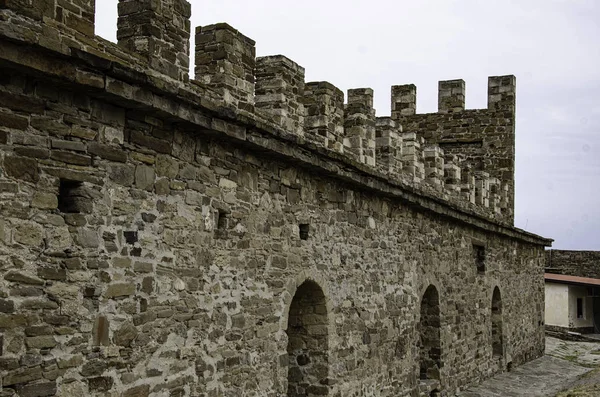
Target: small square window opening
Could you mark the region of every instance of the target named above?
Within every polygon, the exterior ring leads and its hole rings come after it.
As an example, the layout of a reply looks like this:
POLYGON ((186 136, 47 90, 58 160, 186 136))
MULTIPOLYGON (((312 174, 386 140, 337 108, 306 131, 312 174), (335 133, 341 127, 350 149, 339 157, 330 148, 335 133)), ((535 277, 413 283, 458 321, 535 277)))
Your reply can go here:
POLYGON ((300 224, 299 227, 299 235, 301 240, 308 240, 310 227, 309 224, 300 224))
POLYGON ((83 199, 79 197, 82 195, 78 192, 82 186, 82 182, 61 179, 60 183, 58 201, 58 208, 60 212, 65 213, 81 213, 81 206, 83 199))

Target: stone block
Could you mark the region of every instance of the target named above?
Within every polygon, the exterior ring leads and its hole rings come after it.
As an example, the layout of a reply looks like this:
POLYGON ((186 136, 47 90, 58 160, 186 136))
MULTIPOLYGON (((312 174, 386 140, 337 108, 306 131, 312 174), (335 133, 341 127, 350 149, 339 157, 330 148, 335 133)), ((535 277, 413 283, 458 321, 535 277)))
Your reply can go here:
POLYGON ((14 370, 19 368, 19 362, 16 358, 8 357, 0 357, 0 370, 5 371, 9 371, 14 370))
POLYGON ((13 92, 4 91, 0 93, 0 107, 7 108, 16 111, 28 113, 43 113, 45 109, 45 105, 43 101, 37 98, 25 95, 18 94, 13 92))
POLYGON ((34 326, 28 327, 23 331, 25 331, 25 335, 30 337, 37 336, 43 336, 52 335, 54 331, 51 326, 45 325, 37 325, 39 326, 34 326))
POLYGON ((94 140, 98 134, 99 133, 95 130, 81 126, 77 125, 73 125, 70 130, 69 135, 70 136, 87 140, 94 140))
POLYGON ((49 381, 45 380, 45 381, 36 382, 25 385, 21 385, 17 387, 17 392, 20 397, 46 397, 55 396, 57 392, 57 387, 55 381, 49 381))
POLYGON ((44 281, 34 276, 21 272, 13 270, 6 273, 4 277, 5 280, 22 284, 37 285, 44 285, 44 281))
POLYGON ((74 355, 67 358, 66 357, 62 357, 57 360, 57 365, 59 369, 65 369, 78 367, 83 363, 83 359, 81 355, 74 355))
POLYGON ((135 186, 140 189, 145 190, 151 191, 153 189, 155 178, 155 172, 154 168, 142 165, 137 165, 135 172, 135 186))
POLYGON ((21 356, 19 363, 22 367, 34 367, 42 364, 42 357, 40 354, 34 353, 26 353, 25 355, 21 356))
POLYGON ((67 278, 66 269, 56 268, 44 267, 38 269, 37 273, 40 278, 47 280, 61 281, 65 281, 67 278))
POLYGON ((42 244, 44 235, 43 229, 39 224, 32 222, 17 224, 14 229, 14 238, 15 242, 25 245, 34 247, 38 247, 42 244))
POLYGON ((22 310, 32 310, 47 309, 52 310, 58 308, 58 304, 54 301, 43 299, 29 299, 21 302, 20 307, 22 310))
POLYGON ((57 149, 71 151, 86 152, 86 146, 84 143, 77 141, 68 141, 64 140, 52 139, 51 141, 51 145, 53 149, 57 149))
POLYGON ((153 272, 154 268, 152 263, 136 261, 134 264, 134 271, 138 273, 149 273, 153 272))
MULTIPOLYGON (((39 179, 38 163, 34 160, 23 157, 7 155, 4 159, 4 163, 3 165, 7 176, 29 182, 37 183, 39 179)), ((3 123, 0 119, 0 125, 3 123)))
POLYGON ((93 102, 91 115, 93 120, 99 121, 99 122, 110 125, 116 128, 123 127, 125 124, 125 109, 119 106, 117 106, 104 102, 98 102, 93 102))
POLYGON ((104 392, 108 391, 113 387, 114 381, 113 377, 107 376, 101 376, 103 377, 90 378, 88 381, 88 385, 90 393, 99 392, 104 392))
POLYGON ((108 287, 104 295, 107 298, 116 298, 120 297, 129 296, 135 294, 136 289, 134 283, 116 283, 108 286, 108 287))
POLYGON ((158 154, 156 161, 156 172, 157 176, 162 177, 174 178, 177 177, 179 170, 179 162, 175 159, 170 156, 166 155, 158 154))
POLYGON ((124 144, 124 129, 121 127, 117 127, 105 125, 100 128, 100 137, 101 141, 110 144, 124 144))
POLYGON ((107 367, 107 362, 102 359, 93 359, 86 362, 81 368, 80 372, 82 376, 87 377, 95 377, 99 376, 103 374, 107 367))
POLYGON ((40 159, 46 159, 50 158, 50 151, 47 149, 35 147, 14 147, 14 153, 20 156, 33 158, 40 159))
POLYGON ((100 239, 98 234, 96 230, 84 228, 80 228, 76 236, 76 240, 79 245, 84 248, 97 248, 100 243, 100 239))
POLYGON ((58 206, 58 198, 56 194, 47 192, 36 192, 31 203, 32 207, 40 209, 56 209, 58 206))
POLYGON ((78 83, 88 87, 99 89, 103 89, 105 86, 105 81, 104 76, 99 74, 77 68, 75 74, 75 81, 78 83))
POLYGON ((27 325, 30 318, 24 315, 20 314, 0 314, 0 329, 11 329, 27 325))
POLYGON ((131 343, 134 341, 138 334, 137 328, 131 323, 127 322, 120 327, 115 333, 113 337, 114 343, 120 346, 126 347, 130 347, 131 343))
POLYGON ((131 131, 129 136, 130 142, 141 146, 149 148, 159 153, 170 154, 172 149, 172 143, 165 140, 155 138, 147 135, 142 132, 135 130, 131 131))
POLYGON ((136 167, 132 165, 126 164, 121 165, 119 164, 111 164, 108 168, 108 172, 109 178, 119 185, 128 186, 128 187, 133 185, 135 180, 135 171, 136 167))
POLYGON ((141 385, 130 388, 123 392, 122 397, 148 397, 150 393, 150 389, 149 385, 141 385))
POLYGON ((58 344, 53 336, 46 335, 44 336, 29 337, 25 339, 25 343, 28 348, 33 349, 38 349, 53 348, 58 344))
POLYGON ((62 151, 51 151, 50 158, 57 161, 75 165, 83 166, 87 166, 91 165, 91 157, 86 155, 78 154, 72 152, 62 151))
POLYGON ((14 371, 10 371, 4 375, 2 379, 2 383, 4 387, 13 385, 18 384, 23 384, 37 380, 42 378, 42 369, 39 367, 34 367, 32 368, 20 368, 14 371))
POLYGON ((102 144, 93 142, 88 145, 88 153, 110 161, 125 163, 127 160, 127 154, 122 148, 115 146, 102 144))
POLYGON ((15 310, 15 306, 14 301, 5 299, 0 299, 0 312, 3 313, 14 313, 15 310))
POLYGON ((13 114, 0 111, 0 125, 4 128, 19 130, 24 130, 28 128, 29 122, 25 117, 13 114))

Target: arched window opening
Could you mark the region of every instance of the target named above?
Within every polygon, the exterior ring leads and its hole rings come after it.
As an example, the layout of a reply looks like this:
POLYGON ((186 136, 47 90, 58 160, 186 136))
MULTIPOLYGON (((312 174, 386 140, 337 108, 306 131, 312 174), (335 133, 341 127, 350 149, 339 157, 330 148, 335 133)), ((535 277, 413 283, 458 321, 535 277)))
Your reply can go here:
POLYGON ((311 281, 306 281, 298 288, 290 306, 287 329, 288 343, 287 349, 288 355, 288 397, 306 397, 316 395, 323 396, 328 394, 328 345, 327 312, 324 293, 317 283, 311 281))
POLYGON ((440 380, 441 356, 440 319, 439 296, 437 289, 432 285, 427 288, 421 302, 420 319, 420 336, 419 340, 420 360, 420 380, 434 379, 440 380))
POLYGON ((503 356, 503 346, 502 323, 502 304, 500 291, 498 287, 496 287, 493 293, 491 309, 492 337, 492 350, 494 356, 503 356))

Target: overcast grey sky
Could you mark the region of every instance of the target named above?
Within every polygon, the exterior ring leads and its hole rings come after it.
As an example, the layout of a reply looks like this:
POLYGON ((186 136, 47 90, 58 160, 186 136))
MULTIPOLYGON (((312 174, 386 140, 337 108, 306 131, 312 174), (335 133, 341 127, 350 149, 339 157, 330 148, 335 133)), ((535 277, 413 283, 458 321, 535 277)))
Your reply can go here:
MULTIPOLYGON (((327 80, 345 91, 350 88, 369 87, 375 89, 375 105, 378 116, 390 115, 390 85, 412 83, 417 85, 417 112, 422 113, 437 111, 437 81, 460 78, 466 81, 466 108, 486 108, 487 76, 513 74, 517 76, 516 226, 555 240, 554 248, 600 250, 600 0, 426 0, 414 1, 386 0, 305 0, 301 2, 288 0, 192 0, 192 27, 220 22, 227 22, 257 42, 257 55, 283 54, 305 67, 307 81, 327 80)), ((116 0, 99 0, 97 4, 96 34, 116 42, 116 0)))

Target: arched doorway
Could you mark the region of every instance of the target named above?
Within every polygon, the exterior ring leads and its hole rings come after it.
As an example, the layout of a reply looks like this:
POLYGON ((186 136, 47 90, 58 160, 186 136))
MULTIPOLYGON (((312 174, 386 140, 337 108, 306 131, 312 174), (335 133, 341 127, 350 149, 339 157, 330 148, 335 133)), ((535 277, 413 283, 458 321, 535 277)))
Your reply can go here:
POLYGON ((492 298, 491 311, 491 318, 492 344, 492 348, 493 356, 503 356, 503 346, 502 323, 502 307, 501 294, 499 288, 495 287, 492 298))
POLYGON ((440 380, 441 356, 440 319, 439 296, 436 286, 430 285, 425 292, 421 301, 420 318, 419 330, 420 332, 419 344, 420 356, 420 379, 423 380, 431 379, 440 380))
POLYGON ((324 396, 328 394, 327 380, 328 376, 328 330, 327 311, 324 293, 317 283, 308 280, 299 286, 290 306, 287 329, 288 343, 287 349, 288 355, 288 397, 306 397, 314 395, 324 396))

